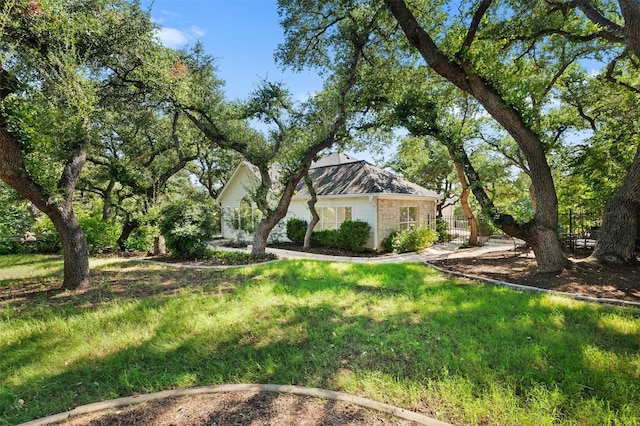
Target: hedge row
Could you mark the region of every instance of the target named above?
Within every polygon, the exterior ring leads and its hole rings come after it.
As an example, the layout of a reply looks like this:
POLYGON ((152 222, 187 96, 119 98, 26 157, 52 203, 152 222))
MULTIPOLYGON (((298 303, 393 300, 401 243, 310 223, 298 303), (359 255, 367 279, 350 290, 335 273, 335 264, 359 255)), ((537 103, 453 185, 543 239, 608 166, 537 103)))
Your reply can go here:
MULTIPOLYGON (((356 252, 364 252, 367 240, 368 241, 371 228, 367 222, 355 220, 357 221, 344 221, 338 230, 330 230, 316 231, 312 233, 311 241, 311 245, 317 247, 322 247, 339 248, 356 252)), ((295 218, 292 218, 287 222, 286 229, 287 238, 296 244, 303 244, 308 225, 307 221, 295 218)))

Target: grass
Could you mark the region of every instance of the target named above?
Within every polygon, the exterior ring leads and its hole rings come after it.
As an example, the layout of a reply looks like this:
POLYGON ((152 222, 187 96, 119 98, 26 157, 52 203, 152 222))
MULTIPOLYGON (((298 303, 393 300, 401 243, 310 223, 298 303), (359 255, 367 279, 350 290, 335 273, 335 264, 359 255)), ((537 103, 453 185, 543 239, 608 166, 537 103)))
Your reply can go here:
POLYGON ((187 270, 108 259, 92 260, 92 289, 78 294, 55 290, 61 283, 61 259, 36 256, 0 256, 0 424, 13 424, 71 409, 77 405, 139 393, 183 387, 229 383, 273 383, 320 387, 347 392, 430 414, 453 424, 512 425, 636 425, 640 423, 640 310, 596 305, 551 295, 527 293, 447 277, 420 264, 357 264, 304 261, 286 261, 225 271, 187 270))

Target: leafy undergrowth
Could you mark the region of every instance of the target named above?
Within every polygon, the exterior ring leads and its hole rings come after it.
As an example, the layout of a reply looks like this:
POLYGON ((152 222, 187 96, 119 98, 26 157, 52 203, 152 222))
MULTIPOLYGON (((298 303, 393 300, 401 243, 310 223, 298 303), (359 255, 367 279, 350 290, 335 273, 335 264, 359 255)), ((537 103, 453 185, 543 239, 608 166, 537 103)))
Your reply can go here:
POLYGON ((424 413, 455 424, 488 425, 523 424, 606 424, 637 425, 640 419, 640 310, 606 307, 550 295, 526 293, 446 277, 420 264, 352 264, 333 262, 285 261, 224 271, 189 270, 110 259, 92 261, 92 289, 80 292, 61 292, 61 260, 31 256, 13 257, 9 262, 0 257, 0 424, 12 424, 71 409, 78 405, 134 394, 183 387, 229 383, 275 383, 327 388, 363 396, 424 413))

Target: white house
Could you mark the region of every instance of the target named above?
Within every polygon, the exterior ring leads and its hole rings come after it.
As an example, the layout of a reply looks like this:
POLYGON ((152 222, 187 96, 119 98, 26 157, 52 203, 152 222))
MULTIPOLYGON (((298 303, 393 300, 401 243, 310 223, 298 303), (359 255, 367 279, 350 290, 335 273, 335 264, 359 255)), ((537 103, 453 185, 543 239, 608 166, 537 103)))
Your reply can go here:
MULTIPOLYGON (((435 203, 440 197, 437 193, 412 183, 388 171, 341 153, 333 153, 312 164, 309 175, 313 181, 318 200, 316 206, 321 219, 316 230, 337 229, 344 220, 359 220, 369 222, 372 230, 367 246, 374 249, 378 249, 382 240, 394 230, 431 224, 435 218, 435 203)), ((249 212, 256 212, 250 197, 251 189, 256 187, 259 178, 254 167, 243 161, 236 169, 220 194, 217 200, 223 211, 222 234, 223 238, 237 238, 237 223, 244 210, 245 221, 249 212)), ((281 222, 282 226, 290 218, 294 217, 310 221, 311 215, 307 203, 311 196, 304 182, 300 182, 288 210, 287 216, 281 222)), ((285 240, 282 229, 272 231, 272 240, 275 232, 277 239, 285 240)))

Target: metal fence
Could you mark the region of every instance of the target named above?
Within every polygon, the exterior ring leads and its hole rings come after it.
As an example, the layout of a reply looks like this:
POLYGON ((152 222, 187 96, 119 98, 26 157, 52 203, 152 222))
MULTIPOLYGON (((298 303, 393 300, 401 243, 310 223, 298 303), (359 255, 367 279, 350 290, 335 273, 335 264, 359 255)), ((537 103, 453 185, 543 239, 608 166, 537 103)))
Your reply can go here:
MULTIPOLYGON (((427 225, 433 229, 437 230, 444 225, 448 234, 448 238, 436 244, 455 244, 460 245, 468 243, 470 234, 470 227, 468 219, 463 216, 444 216, 440 218, 430 217, 427 218, 427 225)), ((493 227, 489 220, 483 217, 476 218, 478 225, 478 241, 480 245, 484 244, 491 236, 500 235, 504 235, 502 231, 493 227)))
POLYGON ((559 216, 559 232, 575 235, 584 236, 594 233, 594 230, 598 230, 602 226, 603 212, 590 212, 579 210, 575 210, 569 209, 567 213, 561 214, 559 216))
MULTIPOLYGON (((580 210, 570 210, 566 213, 559 215, 559 234, 568 234, 579 238, 592 237, 596 235, 602 224, 602 212, 588 212, 580 210)), ((469 227, 469 223, 466 217, 450 216, 446 216, 438 219, 431 217, 427 217, 427 223, 432 229, 436 230, 438 226, 438 222, 446 224, 446 227, 450 236, 449 241, 443 241, 440 243, 445 243, 464 244, 468 242, 470 233, 469 227)), ((481 245, 491 237, 504 237, 507 235, 492 225, 490 220, 482 216, 476 218, 479 230, 479 241, 481 245)))

